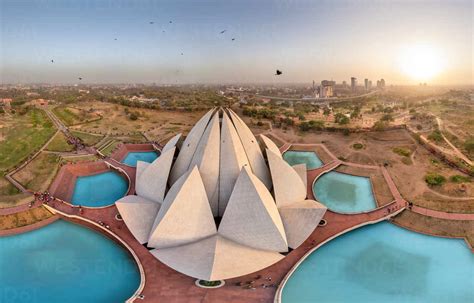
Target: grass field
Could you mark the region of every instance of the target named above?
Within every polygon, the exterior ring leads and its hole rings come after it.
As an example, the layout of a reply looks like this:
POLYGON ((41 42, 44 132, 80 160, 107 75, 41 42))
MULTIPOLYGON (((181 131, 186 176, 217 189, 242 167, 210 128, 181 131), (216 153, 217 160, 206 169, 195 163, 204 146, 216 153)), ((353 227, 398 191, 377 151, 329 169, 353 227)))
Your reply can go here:
POLYGON ((437 235, 451 237, 465 237, 474 247, 474 221, 466 221, 458 220, 460 221, 447 220, 429 217, 405 210, 394 218, 394 222, 401 225, 415 230, 420 232, 424 232, 437 235))
POLYGON ((31 197, 27 194, 23 194, 3 177, 0 177, 0 208, 10 207, 31 201, 31 197))
POLYGON ((82 109, 64 106, 58 106, 53 109, 54 114, 66 125, 69 126, 91 120, 95 119, 99 116, 92 114, 82 109))
POLYGON ((50 212, 43 207, 40 207, 9 215, 4 215, 0 216, 0 230, 5 230, 12 229, 33 224, 46 219, 52 216, 50 212))
POLYGON ((9 117, 2 116, 0 119, 0 172, 5 171, 15 166, 25 160, 30 154, 39 149, 42 145, 46 143, 55 132, 55 128, 44 112, 38 109, 33 109, 24 115, 20 115, 16 114, 9 117))
POLYGON ((85 145, 89 146, 93 146, 99 142, 103 137, 102 135, 97 135, 85 133, 84 132, 72 131, 71 134, 76 137, 80 138, 85 145))
POLYGON ((54 154, 48 153, 41 153, 40 155, 13 176, 15 179, 27 188, 36 191, 42 191, 47 190, 55 175, 59 165, 59 156, 54 154))
POLYGON ((72 151, 74 150, 74 146, 67 143, 66 139, 63 133, 59 132, 55 136, 51 142, 50 142, 46 148, 46 150, 50 151, 59 152, 65 152, 72 151))
POLYGON ((115 140, 113 140, 113 142, 109 144, 103 149, 101 151, 104 155, 108 156, 112 155, 111 154, 115 149, 120 142, 115 140))

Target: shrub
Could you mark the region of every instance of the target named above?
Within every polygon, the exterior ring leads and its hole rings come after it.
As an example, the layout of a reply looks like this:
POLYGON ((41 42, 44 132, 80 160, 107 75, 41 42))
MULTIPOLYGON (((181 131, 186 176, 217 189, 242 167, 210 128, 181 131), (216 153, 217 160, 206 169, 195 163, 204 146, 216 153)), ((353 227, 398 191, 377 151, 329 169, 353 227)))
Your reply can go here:
POLYGON ((199 284, 203 286, 210 287, 212 287, 220 285, 222 282, 219 280, 213 281, 199 280, 199 284))
POLYGON ((133 121, 134 121, 138 119, 138 117, 136 113, 132 113, 129 115, 129 119, 133 121))
POLYGON ((464 144, 464 147, 468 153, 473 153, 474 151, 474 138, 469 138, 469 140, 468 138, 464 144))
POLYGON ((386 114, 382 116, 380 120, 381 121, 392 121, 394 120, 391 114, 386 114))
POLYGON ((343 131, 343 135, 345 136, 349 136, 350 132, 351 131, 347 128, 344 128, 343 131))
POLYGON ((445 183, 446 182, 446 178, 443 176, 439 174, 435 173, 429 173, 425 175, 425 182, 430 186, 439 186, 445 183))
POLYGON ((450 177, 450 181, 456 183, 471 182, 471 178, 467 176, 459 175, 454 175, 450 177))
POLYGON ((352 147, 357 150, 361 149, 365 146, 361 143, 354 143, 352 147))
POLYGON ((408 149, 400 147, 396 147, 392 149, 393 152, 401 156, 405 157, 409 157, 411 155, 411 151, 408 149))
POLYGON ((377 131, 381 131, 385 129, 388 125, 388 123, 384 121, 378 121, 374 123, 373 128, 373 129, 377 131))
POLYGON ((443 139, 441 132, 438 130, 433 131, 429 136, 428 134, 428 139, 436 142, 441 142, 443 139))

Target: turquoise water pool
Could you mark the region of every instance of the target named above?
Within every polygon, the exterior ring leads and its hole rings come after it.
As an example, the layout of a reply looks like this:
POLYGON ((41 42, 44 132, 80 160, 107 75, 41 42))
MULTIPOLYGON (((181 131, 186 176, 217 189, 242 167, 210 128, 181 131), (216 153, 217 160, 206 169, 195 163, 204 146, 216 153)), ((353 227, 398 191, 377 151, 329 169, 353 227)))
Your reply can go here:
POLYGON ((385 222, 367 226, 344 235, 333 240, 312 253, 294 272, 283 289, 282 303, 331 302, 363 302, 367 303, 376 302, 392 303, 407 302, 417 303, 454 302, 471 302, 474 297, 474 256, 466 246, 463 240, 439 238, 415 233, 385 222))
POLYGON ((72 204, 94 207, 98 207, 110 205, 127 193, 128 187, 128 183, 126 179, 118 173, 114 171, 109 171, 107 172, 89 176, 78 177, 75 184, 75 187, 72 198, 72 204))
POLYGON ((129 152, 125 158, 122 161, 124 164, 135 167, 137 165, 137 161, 142 161, 150 163, 157 159, 159 155, 155 152, 154 151, 151 151, 147 152, 129 152))
POLYGON ((371 182, 369 178, 340 173, 339 172, 331 171, 318 178, 313 186, 313 192, 317 200, 325 205, 331 210, 342 213, 354 213, 366 211, 376 208, 376 202, 372 191, 371 182))
POLYGON ((309 169, 314 169, 323 166, 322 162, 314 152, 306 151, 288 151, 283 154, 283 156, 284 160, 291 165, 301 164, 305 163, 308 170, 309 169))
POLYGON ((22 234, 0 238, 0 302, 30 303, 97 302, 123 302, 134 294, 140 284, 140 276, 137 266, 131 256, 122 248, 114 242, 94 231, 65 221, 60 220, 40 229, 22 234))

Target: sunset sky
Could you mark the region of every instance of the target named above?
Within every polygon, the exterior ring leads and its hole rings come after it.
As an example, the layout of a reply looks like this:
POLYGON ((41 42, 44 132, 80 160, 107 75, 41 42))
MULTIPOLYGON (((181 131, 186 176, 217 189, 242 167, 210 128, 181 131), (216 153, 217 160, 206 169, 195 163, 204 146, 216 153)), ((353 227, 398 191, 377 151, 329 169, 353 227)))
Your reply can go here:
POLYGON ((1 42, 0 63, 2 83, 76 83, 79 76, 87 83, 247 83, 307 82, 331 79, 340 82, 354 76, 360 80, 385 78, 388 84, 415 84, 419 82, 454 85, 473 84, 473 12, 472 1, 303 1, 289 0, 263 1, 175 1, 46 1, 0 0, 0 22, 1 42), (277 77, 273 74, 278 67, 284 74, 277 77))

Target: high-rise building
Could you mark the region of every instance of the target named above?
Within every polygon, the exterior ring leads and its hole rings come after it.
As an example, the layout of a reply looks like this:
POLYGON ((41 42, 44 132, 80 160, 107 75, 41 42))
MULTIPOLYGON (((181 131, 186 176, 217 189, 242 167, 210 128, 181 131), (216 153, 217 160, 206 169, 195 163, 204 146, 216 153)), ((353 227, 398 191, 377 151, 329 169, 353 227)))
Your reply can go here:
POLYGON ((373 81, 369 80, 368 85, 369 90, 371 90, 372 86, 372 82, 373 81))
POLYGON ((344 81, 342 83, 343 88, 346 88, 347 87, 347 83, 348 82, 344 81))
POLYGON ((367 78, 365 79, 364 80, 365 91, 368 91, 369 89, 369 81, 367 78))
POLYGON ((333 97, 334 95, 334 91, 335 81, 333 81, 323 80, 322 82, 321 80, 320 93, 319 97, 322 98, 326 98, 333 97))
POLYGON ((352 92, 355 92, 356 90, 357 82, 357 78, 353 77, 351 77, 351 88, 352 92))
POLYGON ((385 87, 385 80, 383 79, 379 80, 377 82, 377 88, 380 89, 384 89, 385 87))

